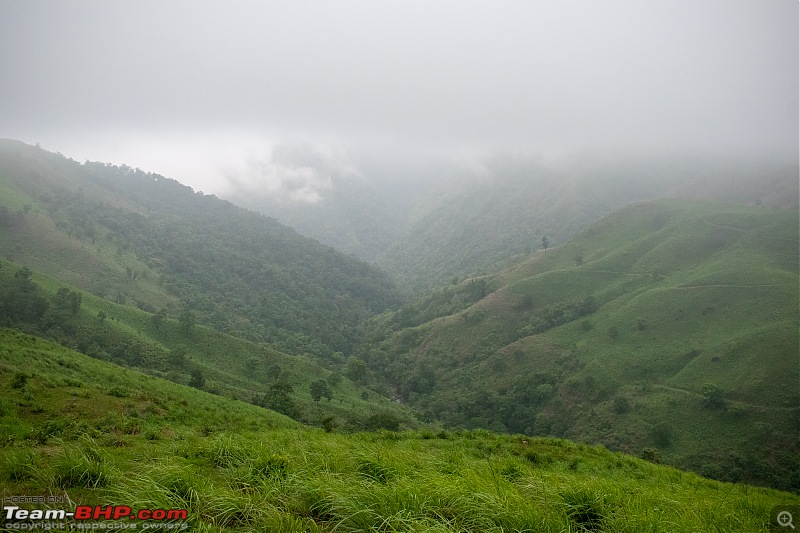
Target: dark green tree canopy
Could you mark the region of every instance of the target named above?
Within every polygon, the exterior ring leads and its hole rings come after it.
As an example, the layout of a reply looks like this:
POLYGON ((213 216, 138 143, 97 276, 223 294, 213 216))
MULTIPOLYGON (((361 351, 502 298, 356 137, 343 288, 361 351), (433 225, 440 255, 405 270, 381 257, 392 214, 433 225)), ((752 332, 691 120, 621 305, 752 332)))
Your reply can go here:
POLYGON ((321 379, 311 383, 310 388, 310 393, 312 398, 315 402, 319 402, 321 398, 325 398, 330 401, 333 397, 332 391, 330 387, 326 381, 321 379))

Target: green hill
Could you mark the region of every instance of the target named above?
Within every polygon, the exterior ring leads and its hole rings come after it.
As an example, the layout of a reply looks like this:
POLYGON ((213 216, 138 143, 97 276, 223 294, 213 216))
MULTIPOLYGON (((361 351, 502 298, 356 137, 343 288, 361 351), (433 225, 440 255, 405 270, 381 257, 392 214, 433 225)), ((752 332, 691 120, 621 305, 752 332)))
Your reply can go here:
MULTIPOLYGON (((128 506, 133 514, 143 509, 186 510, 186 518, 165 522, 146 520, 91 520, 83 525, 170 527, 202 532, 399 531, 483 532, 522 531, 768 531, 779 509, 800 504, 798 496, 769 489, 721 483, 605 449, 554 439, 501 435, 484 431, 335 434, 302 427, 280 415, 99 361, 30 335, 0 328, 0 425, 3 437, 0 452, 0 478, 3 498, 45 495, 50 503, 18 503, 22 509, 76 509, 76 505, 128 506)), ((13 529, 29 522, 4 519, 4 527, 13 529)), ((73 519, 52 519, 51 524, 77 524, 73 519)))
POLYGON ((360 342, 360 325, 367 316, 399 305, 399 294, 385 274, 375 268, 304 237, 275 221, 157 175, 136 169, 89 162, 82 164, 17 141, 0 141, 0 249, 5 258, 61 280, 84 291, 153 313, 162 310, 174 318, 188 312, 198 322, 236 336, 267 343, 294 354, 309 353, 332 365, 341 365, 341 353, 347 353, 360 342))
POLYGON ((1 141, 0 150, 0 253, 15 262, 0 261, 0 324, 48 337, 93 357, 132 367, 181 383, 276 410, 310 424, 332 423, 343 429, 417 425, 412 412, 386 398, 385 391, 375 387, 362 363, 347 356, 360 341, 364 319, 399 302, 397 292, 383 272, 301 236, 275 221, 198 192, 157 174, 97 163, 80 164, 44 150, 13 141, 1 141))
POLYGON ((455 426, 477 427, 570 438, 656 458, 721 479, 765 484, 798 490, 800 486, 800 406, 798 351, 798 211, 662 201, 630 206, 602 219, 563 246, 539 251, 498 274, 466 280, 372 321, 372 336, 362 357, 394 387, 399 398, 428 417, 455 426))

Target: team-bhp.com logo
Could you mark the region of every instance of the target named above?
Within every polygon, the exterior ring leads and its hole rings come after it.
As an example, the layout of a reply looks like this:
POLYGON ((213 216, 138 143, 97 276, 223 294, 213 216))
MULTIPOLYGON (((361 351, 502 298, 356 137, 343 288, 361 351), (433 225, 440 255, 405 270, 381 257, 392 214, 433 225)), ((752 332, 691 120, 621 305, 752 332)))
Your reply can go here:
POLYGON ((66 529, 68 523, 72 529, 95 530, 149 529, 154 530, 185 530, 188 526, 186 522, 188 514, 186 509, 142 509, 135 512, 130 506, 94 506, 78 505, 73 512, 62 509, 24 509, 17 506, 7 505, 3 507, 4 527, 8 530, 17 530, 21 531, 66 529))

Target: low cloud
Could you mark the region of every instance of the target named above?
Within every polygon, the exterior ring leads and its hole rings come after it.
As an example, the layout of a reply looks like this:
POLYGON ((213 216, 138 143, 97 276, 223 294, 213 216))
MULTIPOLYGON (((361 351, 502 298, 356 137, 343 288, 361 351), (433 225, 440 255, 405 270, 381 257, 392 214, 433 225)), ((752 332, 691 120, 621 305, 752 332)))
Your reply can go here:
POLYGON ((475 2, 364 1, 326 2, 241 1, 223 4, 206 0, 90 2, 0 1, 0 136, 24 140, 78 159, 99 159, 159 172, 207 192, 222 193, 236 179, 256 190, 299 201, 321 202, 338 159, 319 146, 344 146, 363 160, 365 151, 423 159, 432 153, 473 159, 508 152, 555 158, 587 153, 624 156, 655 153, 716 153, 798 157, 798 5, 796 1, 698 0, 563 0, 475 2), (283 144, 294 139, 310 140, 320 160, 297 161, 292 145, 287 156, 283 144))
POLYGON ((326 193, 334 188, 334 177, 338 175, 361 177, 354 165, 341 153, 328 147, 314 145, 307 143, 283 143, 253 151, 245 158, 243 163, 229 162, 222 171, 228 189, 240 195, 253 196, 273 202, 291 202, 313 204, 323 201, 326 193))

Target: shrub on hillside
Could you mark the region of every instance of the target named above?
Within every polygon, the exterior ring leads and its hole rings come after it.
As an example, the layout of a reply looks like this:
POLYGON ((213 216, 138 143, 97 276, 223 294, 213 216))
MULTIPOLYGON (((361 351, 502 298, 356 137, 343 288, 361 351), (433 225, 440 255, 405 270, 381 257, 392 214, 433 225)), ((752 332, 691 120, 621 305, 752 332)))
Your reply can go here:
POLYGON ((725 410, 727 406, 727 402, 724 396, 724 391, 712 383, 706 383, 703 387, 702 391, 703 397, 703 405, 708 408, 720 410, 725 410))
POLYGON ((614 413, 619 414, 623 414, 629 412, 631 407, 629 400, 623 396, 618 396, 614 398, 613 403, 612 409, 614 413))
POLYGON ((367 418, 364 423, 364 427, 368 430, 374 431, 382 429, 393 431, 399 431, 401 420, 391 413, 377 413, 367 418))

